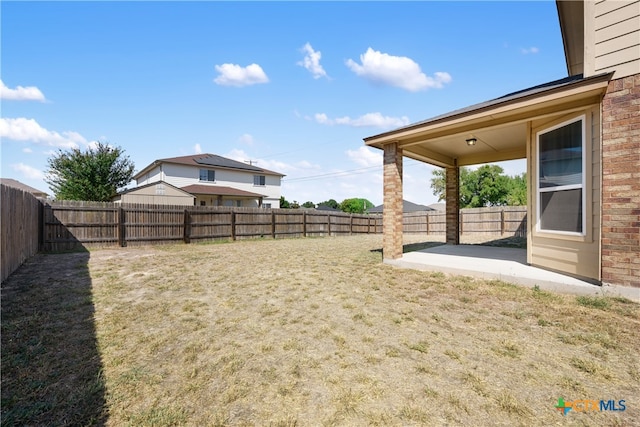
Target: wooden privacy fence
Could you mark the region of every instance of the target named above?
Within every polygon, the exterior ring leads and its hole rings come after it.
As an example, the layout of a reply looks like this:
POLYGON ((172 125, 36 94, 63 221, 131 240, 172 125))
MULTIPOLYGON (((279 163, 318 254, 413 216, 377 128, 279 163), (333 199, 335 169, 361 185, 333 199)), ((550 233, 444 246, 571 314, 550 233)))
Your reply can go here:
POLYGON ((329 212, 281 209, 180 206, 101 203, 62 201, 45 206, 43 223, 44 251, 57 251, 72 250, 84 246, 121 246, 160 243, 205 241, 210 240, 233 240, 266 237, 276 238, 295 237, 332 236, 382 232, 382 219, 378 216, 349 214, 340 212, 329 212))
POLYGON ((4 185, 0 185, 1 215, 0 221, 1 231, 1 271, 0 278, 2 282, 26 260, 37 253, 41 245, 40 225, 42 221, 42 203, 30 193, 4 185))
MULTIPOLYGON (((476 234, 505 235, 521 237, 526 237, 526 206, 503 206, 501 207, 467 208, 460 210, 460 234, 476 234)), ((441 211, 422 211, 424 212, 404 213, 403 218, 403 232, 408 233, 439 234, 446 234, 446 213, 441 211)))
MULTIPOLYGON (((362 215, 308 210, 214 207, 123 204, 64 201, 45 206, 42 224, 43 246, 44 251, 57 251, 72 250, 84 246, 120 246, 176 242, 181 241, 185 243, 216 240, 233 240, 266 237, 272 238, 329 236, 382 233, 382 215, 362 215)), ((526 236, 526 207, 499 207, 489 208, 465 209, 461 211, 461 233, 482 233, 486 234, 526 236)), ((445 234, 445 213, 438 210, 405 214, 403 228, 405 233, 445 234)))

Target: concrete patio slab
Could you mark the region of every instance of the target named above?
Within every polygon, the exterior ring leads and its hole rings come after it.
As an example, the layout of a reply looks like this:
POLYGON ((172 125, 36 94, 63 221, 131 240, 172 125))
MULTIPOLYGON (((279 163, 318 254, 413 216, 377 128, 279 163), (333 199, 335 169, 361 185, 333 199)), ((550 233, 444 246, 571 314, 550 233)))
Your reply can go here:
POLYGON ((595 284, 569 276, 528 265, 526 261, 526 249, 521 249, 475 245, 441 245, 403 254, 402 258, 394 260, 383 260, 387 264, 398 267, 441 272, 449 274, 463 275, 487 279, 495 279, 532 288, 536 286, 544 290, 581 295, 597 295, 622 296, 640 303, 640 288, 600 285, 595 284))

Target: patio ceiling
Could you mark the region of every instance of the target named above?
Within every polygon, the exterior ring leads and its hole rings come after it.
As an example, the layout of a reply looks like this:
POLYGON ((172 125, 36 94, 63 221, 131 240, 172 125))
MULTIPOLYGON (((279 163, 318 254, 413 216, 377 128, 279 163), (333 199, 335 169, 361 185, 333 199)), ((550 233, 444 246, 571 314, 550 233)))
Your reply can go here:
POLYGON ((385 144, 396 143, 403 151, 404 156, 442 167, 461 166, 525 158, 528 129, 529 124, 538 121, 548 121, 572 112, 582 110, 585 106, 599 103, 611 77, 611 73, 585 78, 579 75, 548 83, 511 94, 483 103, 475 105, 389 132, 365 138, 365 144, 382 149, 385 144), (467 145, 466 140, 474 137, 478 141, 472 146, 467 145))

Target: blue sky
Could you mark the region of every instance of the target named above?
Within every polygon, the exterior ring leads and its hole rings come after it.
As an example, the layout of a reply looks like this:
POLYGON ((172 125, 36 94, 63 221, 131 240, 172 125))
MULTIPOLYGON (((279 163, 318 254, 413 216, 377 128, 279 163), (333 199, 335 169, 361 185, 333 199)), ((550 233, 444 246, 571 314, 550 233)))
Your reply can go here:
MULTIPOLYGON (((122 147, 139 170, 156 159, 204 152, 255 163, 259 166, 286 174, 281 193, 289 200, 301 202, 364 197, 376 204, 382 203, 382 152, 364 146, 363 138, 567 75, 555 1, 519 2, 107 2, 1 2, 1 24, 1 174, 45 191, 50 191, 44 179, 48 158, 59 149, 86 148, 98 140, 122 147)), ((433 167, 404 159, 404 199, 428 205, 437 201, 428 185, 433 167)), ((524 172, 524 160, 501 164, 509 175, 524 172)))

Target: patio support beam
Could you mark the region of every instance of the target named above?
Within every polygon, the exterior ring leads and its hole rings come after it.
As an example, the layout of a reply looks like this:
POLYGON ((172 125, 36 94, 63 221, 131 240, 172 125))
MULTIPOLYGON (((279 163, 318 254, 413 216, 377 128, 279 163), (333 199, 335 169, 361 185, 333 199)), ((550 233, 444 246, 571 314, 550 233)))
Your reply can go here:
POLYGON ((454 167, 449 167, 445 168, 446 190, 446 244, 458 245, 460 243, 459 234, 460 229, 459 212, 459 168, 456 161, 454 167))
POLYGON ((383 259, 397 259, 402 257, 403 251, 403 173, 402 169, 403 165, 402 151, 397 142, 384 144, 384 160, 383 173, 384 175, 383 194, 383 259))

